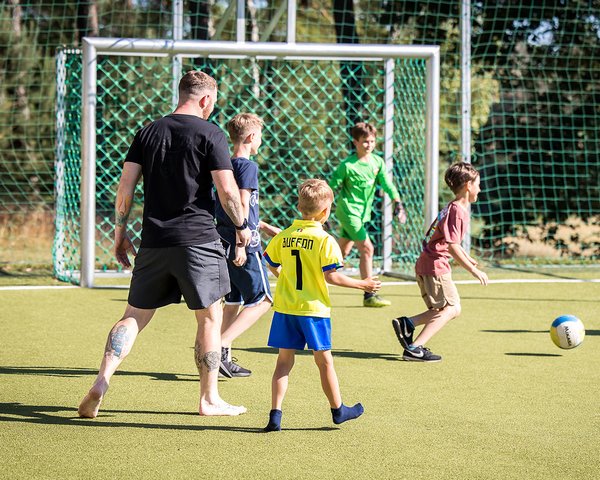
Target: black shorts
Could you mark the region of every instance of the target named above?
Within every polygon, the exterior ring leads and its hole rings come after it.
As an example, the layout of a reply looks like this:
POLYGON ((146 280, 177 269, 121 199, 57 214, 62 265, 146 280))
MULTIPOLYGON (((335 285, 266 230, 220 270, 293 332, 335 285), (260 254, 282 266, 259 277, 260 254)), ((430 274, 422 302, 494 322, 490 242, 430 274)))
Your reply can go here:
POLYGON ((136 257, 130 287, 128 301, 134 307, 144 309, 154 309, 173 303, 180 303, 182 294, 189 309, 194 310, 207 308, 231 291, 224 249, 219 239, 202 245, 158 248, 140 248, 136 257))

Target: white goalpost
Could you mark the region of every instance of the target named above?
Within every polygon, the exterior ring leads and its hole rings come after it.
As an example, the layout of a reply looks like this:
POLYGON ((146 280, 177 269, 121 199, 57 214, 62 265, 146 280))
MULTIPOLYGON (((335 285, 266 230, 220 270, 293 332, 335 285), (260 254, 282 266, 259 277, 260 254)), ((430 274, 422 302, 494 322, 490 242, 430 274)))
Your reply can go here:
MULTIPOLYGON (((299 62, 327 60, 342 61, 351 60, 383 63, 384 107, 383 151, 388 171, 392 170, 394 159, 394 112, 395 80, 394 66, 397 59, 422 59, 426 65, 425 155, 425 162, 423 227, 428 226, 437 215, 438 201, 439 101, 440 54, 439 46, 366 45, 274 43, 260 43, 177 40, 156 39, 95 38, 85 37, 82 42, 82 72, 80 238, 80 265, 79 284, 83 287, 93 287, 96 273, 96 224, 97 100, 97 80, 98 58, 102 56, 131 56, 168 57, 178 62, 184 57, 199 57, 211 59, 273 59, 299 62)), ((382 245, 383 271, 392 271, 392 208, 390 200, 386 198, 383 210, 382 245)), ((173 68, 173 76, 180 72, 180 68, 173 68)))

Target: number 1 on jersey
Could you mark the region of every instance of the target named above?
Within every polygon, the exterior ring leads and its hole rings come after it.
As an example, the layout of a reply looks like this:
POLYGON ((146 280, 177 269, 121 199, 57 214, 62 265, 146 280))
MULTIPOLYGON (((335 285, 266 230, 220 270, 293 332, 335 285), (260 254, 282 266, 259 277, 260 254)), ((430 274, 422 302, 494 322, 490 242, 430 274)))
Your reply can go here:
POLYGON ((300 255, 300 251, 296 249, 292 250, 291 251, 291 255, 296 257, 296 289, 298 290, 302 290, 303 286, 302 277, 302 264, 300 255))

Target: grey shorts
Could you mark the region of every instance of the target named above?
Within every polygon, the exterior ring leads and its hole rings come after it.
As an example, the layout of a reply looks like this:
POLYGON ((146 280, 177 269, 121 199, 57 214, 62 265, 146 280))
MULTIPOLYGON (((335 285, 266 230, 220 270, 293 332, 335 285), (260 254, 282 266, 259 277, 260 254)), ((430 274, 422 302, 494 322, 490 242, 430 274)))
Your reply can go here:
POLYGON ((226 263, 225 252, 219 239, 202 245, 158 248, 140 248, 136 257, 129 292, 128 303, 136 308, 153 309, 173 303, 180 303, 182 294, 189 309, 194 310, 207 308, 230 291, 230 282, 226 263))

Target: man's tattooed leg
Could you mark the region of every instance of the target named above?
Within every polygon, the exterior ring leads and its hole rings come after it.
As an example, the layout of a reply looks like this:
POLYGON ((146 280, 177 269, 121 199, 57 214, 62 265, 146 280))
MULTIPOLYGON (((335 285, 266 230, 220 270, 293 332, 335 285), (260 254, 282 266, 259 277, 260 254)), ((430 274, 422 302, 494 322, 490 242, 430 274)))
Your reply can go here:
POLYGON ((109 335, 105 349, 105 354, 111 354, 118 358, 119 358, 123 355, 123 351, 130 338, 127 332, 127 327, 123 325, 119 325, 115 331, 111 331, 109 335))
POLYGON ((209 372, 215 370, 219 367, 220 361, 220 357, 217 351, 209 351, 202 354, 200 347, 197 344, 195 347, 195 359, 196 365, 200 374, 202 374, 203 367, 209 372))
POLYGON ((208 373, 218 370, 220 363, 220 352, 214 351, 203 352, 199 344, 195 345, 195 361, 200 375, 201 391, 200 399, 199 414, 203 416, 236 416, 246 412, 246 408, 242 406, 234 406, 227 403, 220 398, 218 392, 216 384, 212 386, 208 385, 204 386, 204 391, 202 388, 202 383, 208 383, 208 373))
MULTIPOLYGON (((103 364, 115 366, 128 354, 131 348, 131 333, 125 325, 121 324, 111 330, 106 343, 104 355, 105 357, 103 364)), ((107 390, 110 376, 106 377, 101 370, 94 384, 91 388, 78 407, 78 413, 80 417, 87 418, 94 418, 97 416, 103 397, 107 390)))

